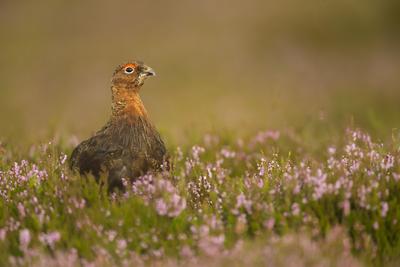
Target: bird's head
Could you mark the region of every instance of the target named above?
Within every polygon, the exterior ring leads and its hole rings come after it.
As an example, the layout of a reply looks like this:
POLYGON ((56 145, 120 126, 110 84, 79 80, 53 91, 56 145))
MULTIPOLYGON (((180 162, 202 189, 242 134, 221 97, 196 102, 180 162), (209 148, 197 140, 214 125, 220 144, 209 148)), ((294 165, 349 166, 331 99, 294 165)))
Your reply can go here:
POLYGON ((112 86, 127 89, 131 89, 136 91, 140 89, 146 79, 151 76, 155 76, 155 72, 151 68, 147 66, 142 62, 138 61, 134 61, 134 62, 123 64, 117 67, 113 75, 112 80, 112 86))

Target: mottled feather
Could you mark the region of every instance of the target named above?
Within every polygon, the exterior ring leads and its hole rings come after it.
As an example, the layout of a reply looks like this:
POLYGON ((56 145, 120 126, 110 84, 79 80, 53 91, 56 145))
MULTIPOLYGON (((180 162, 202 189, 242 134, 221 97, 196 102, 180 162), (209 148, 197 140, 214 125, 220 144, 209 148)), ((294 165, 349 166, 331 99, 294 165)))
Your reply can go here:
POLYGON ((141 63, 129 63, 118 67, 113 77, 112 94, 113 98, 112 109, 112 115, 107 124, 92 137, 84 141, 75 148, 70 157, 70 166, 73 170, 77 170, 82 174, 90 173, 98 179, 102 173, 108 173, 108 182, 111 190, 115 187, 122 187, 122 178, 133 179, 150 171, 157 171, 161 169, 161 165, 166 161, 167 153, 164 143, 154 126, 148 119, 147 113, 139 96, 138 92, 143 83, 143 80, 138 81, 144 71, 152 70, 141 63), (125 76, 120 73, 124 71, 124 66, 139 66, 137 72, 136 76, 125 76))

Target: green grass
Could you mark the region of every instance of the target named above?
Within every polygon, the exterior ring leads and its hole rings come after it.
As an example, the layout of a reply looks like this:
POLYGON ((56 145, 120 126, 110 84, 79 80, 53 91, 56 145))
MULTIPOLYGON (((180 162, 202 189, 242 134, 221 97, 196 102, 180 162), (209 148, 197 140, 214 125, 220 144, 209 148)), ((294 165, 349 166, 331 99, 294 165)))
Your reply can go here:
POLYGON ((61 264, 69 257, 75 257, 74 265, 93 261, 98 265, 121 264, 134 261, 165 265, 171 261, 186 262, 194 258, 215 265, 231 264, 229 253, 241 253, 238 263, 255 258, 253 264, 262 264, 265 250, 274 255, 271 259, 279 266, 286 266, 285 258, 297 254, 305 267, 328 261, 333 267, 348 261, 352 266, 385 264, 398 260, 400 255, 400 225, 397 221, 400 214, 400 200, 399 135, 396 131, 381 142, 360 131, 331 132, 332 138, 322 137, 312 145, 301 141, 309 136, 318 136, 317 126, 305 131, 283 131, 277 136, 275 132, 265 132, 244 137, 225 132, 206 135, 198 145, 189 144, 180 150, 170 146, 174 168, 169 172, 141 178, 132 185, 127 185, 126 191, 109 195, 106 189, 90 177, 82 178, 70 172, 63 156, 74 148, 61 141, 32 146, 29 153, 17 151, 10 145, 1 147, 1 178, 0 229, 3 234, 0 243, 0 262, 27 264, 31 262, 41 265, 48 263, 61 264), (27 230, 30 238, 24 244, 22 232, 27 230), (327 153, 330 147, 337 148, 334 154, 327 153), (338 238, 349 243, 338 242, 338 238), (387 204, 388 211, 382 207, 387 204), (326 251, 333 249, 331 254, 326 251))

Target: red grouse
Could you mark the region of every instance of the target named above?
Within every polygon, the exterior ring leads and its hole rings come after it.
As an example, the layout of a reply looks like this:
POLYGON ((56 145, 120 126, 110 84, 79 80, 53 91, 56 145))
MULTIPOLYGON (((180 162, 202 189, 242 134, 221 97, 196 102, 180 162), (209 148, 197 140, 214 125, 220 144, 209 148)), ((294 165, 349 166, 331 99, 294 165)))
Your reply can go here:
POLYGON ((105 126, 90 138, 84 141, 75 148, 71 155, 70 162, 71 169, 79 171, 82 175, 90 173, 98 179, 103 172, 108 176, 108 182, 110 190, 116 187, 122 188, 122 178, 126 178, 132 180, 150 171, 155 171, 160 170, 162 165, 166 159, 166 148, 159 134, 154 126, 149 120, 146 110, 139 95, 139 92, 146 78, 156 75, 152 69, 141 62, 136 61, 132 63, 129 63, 118 66, 113 75, 111 88, 112 96, 112 114, 105 126))

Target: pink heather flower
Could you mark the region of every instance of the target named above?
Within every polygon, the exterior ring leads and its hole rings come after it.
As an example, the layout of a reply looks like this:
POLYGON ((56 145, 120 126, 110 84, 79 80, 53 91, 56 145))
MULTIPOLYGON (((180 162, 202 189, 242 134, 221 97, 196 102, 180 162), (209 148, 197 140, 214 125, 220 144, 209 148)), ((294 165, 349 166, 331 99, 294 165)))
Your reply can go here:
POLYGON ((368 156, 370 161, 373 162, 380 160, 379 159, 379 153, 374 150, 372 150, 366 155, 368 156))
POLYGON ((343 203, 342 206, 344 215, 346 216, 350 214, 351 205, 350 207, 350 201, 346 199, 343 203))
POLYGON ((336 148, 334 147, 329 147, 328 150, 329 155, 334 155, 336 152, 336 148))
POLYGON ((379 223, 375 221, 373 225, 373 228, 376 230, 380 229, 379 228, 379 223))
POLYGON ((27 248, 28 247, 31 240, 31 238, 30 233, 28 229, 21 229, 19 233, 19 238, 20 248, 23 250, 27 248))
POLYGON ((141 243, 140 241, 140 247, 143 249, 147 249, 148 247, 147 243, 146 243, 142 241, 141 243))
POLYGON ((381 215, 382 217, 386 217, 387 213, 389 209, 389 206, 387 202, 383 202, 382 204, 381 202, 381 215))
POLYGON ((175 217, 179 215, 186 207, 186 200, 179 195, 175 193, 174 193, 171 198, 172 210, 171 209, 168 213, 168 216, 173 217, 175 217))
POLYGON ((266 162, 265 158, 261 158, 261 162, 257 164, 258 174, 260 177, 264 176, 265 172, 265 167, 264 167, 266 162))
POLYGON ((227 148, 223 148, 220 152, 221 155, 226 158, 234 158, 236 155, 236 153, 227 148))
POLYGON ((212 172, 210 165, 208 165, 206 169, 208 177, 211 178, 213 177, 212 172))
POLYGON ((296 184, 295 188, 293 190, 293 194, 296 195, 300 193, 301 188, 300 184, 296 184))
POLYGON ((267 130, 269 131, 260 132, 258 133, 252 142, 253 143, 263 143, 267 141, 269 139, 271 139, 275 141, 279 139, 280 135, 280 133, 279 131, 275 131, 267 130))
POLYGON ((156 210, 159 215, 166 215, 167 213, 167 206, 164 200, 162 199, 157 199, 156 202, 156 210))
POLYGON ((243 193, 241 193, 241 194, 237 196, 236 201, 237 201, 236 206, 239 207, 243 206, 246 200, 246 199, 243 193))
POLYGON ((62 153, 60 157, 59 156, 60 164, 63 165, 65 164, 63 163, 65 163, 67 159, 67 155, 63 153, 62 153))
POLYGON ((386 155, 384 159, 381 162, 381 168, 387 171, 388 170, 394 166, 394 158, 393 156, 389 154, 390 155, 386 155))
POLYGON ((296 216, 300 214, 300 207, 298 203, 293 203, 291 207, 292 213, 295 217, 296 216))
POLYGON ((268 220, 264 222, 264 227, 268 229, 268 230, 272 230, 275 224, 275 219, 273 218, 272 218, 268 219, 268 220))
POLYGON ((208 236, 208 235, 201 238, 198 244, 200 249, 207 255, 210 256, 215 256, 219 254, 223 248, 223 245, 225 240, 225 236, 222 234, 218 236, 208 236))
POLYGON ((127 188, 129 183, 128 184, 128 179, 127 179, 123 177, 122 176, 121 180, 124 187, 127 188))
POLYGON ((19 202, 17 206, 18 211, 22 219, 23 218, 27 215, 26 214, 25 209, 22 203, 19 202))
POLYGON ((237 222, 235 228, 235 232, 238 234, 242 234, 247 228, 247 222, 246 215, 244 214, 240 214, 237 219, 237 222))
POLYGON ((201 236, 205 236, 209 234, 210 231, 209 226, 205 225, 202 225, 199 229, 199 233, 201 236))
POLYGON ((117 249, 121 251, 125 250, 127 246, 127 243, 125 239, 121 239, 117 240, 117 249))
POLYGON ((181 249, 180 251, 180 255, 184 258, 191 258, 195 255, 194 254, 192 250, 188 245, 184 245, 181 249))
MULTIPOLYGON (((180 233, 178 236, 178 240, 187 240, 187 235, 183 233, 180 233)), ((193 231, 195 228, 192 229, 191 227, 191 231, 193 231)), ((193 233, 195 233, 194 231, 193 233)), ((172 238, 171 239, 172 241, 172 238)))
POLYGON ((85 199, 83 199, 83 198, 79 200, 75 198, 71 198, 73 199, 71 200, 73 203, 75 207, 75 208, 79 209, 83 209, 84 208, 86 203, 85 199))
POLYGON ((50 246, 48 247, 54 248, 54 244, 60 240, 61 236, 59 232, 55 231, 47 234, 45 233, 40 234, 39 237, 39 241, 40 241, 44 244, 50 246))
POLYGON ((106 234, 107 234, 107 237, 110 242, 112 242, 115 238, 117 234, 117 232, 113 230, 109 230, 106 234))
POLYGON ((194 160, 198 161, 201 159, 199 158, 200 154, 201 154, 205 152, 205 149, 203 147, 197 146, 193 146, 192 149, 192 155, 193 159, 196 159, 194 160))
POLYGON ((345 150, 345 151, 348 155, 352 155, 354 152, 355 151, 357 150, 357 147, 355 143, 353 143, 346 145, 345 150))
POLYGON ((326 182, 327 176, 327 174, 322 172, 321 168, 317 170, 317 174, 315 177, 311 177, 309 178, 312 184, 314 184, 314 192, 312 195, 314 200, 318 200, 319 199, 325 194, 328 192, 328 186, 326 182))
POLYGON ((350 167, 350 172, 352 173, 356 172, 359 168, 361 163, 358 161, 353 161, 351 166, 350 167))
POLYGON ((6 237, 7 231, 5 229, 1 228, 0 229, 0 241, 4 241, 6 237))
POLYGON ((257 185, 259 188, 263 188, 264 184, 264 183, 263 179, 258 179, 257 181, 257 185))
POLYGON ((163 248, 159 248, 161 249, 156 249, 151 252, 154 257, 156 258, 160 258, 162 257, 164 253, 163 248))
POLYGON ((236 209, 238 209, 242 207, 244 207, 247 213, 251 214, 252 210, 252 208, 253 202, 251 200, 247 200, 244 194, 242 193, 241 192, 239 196, 238 194, 236 201, 236 209))

